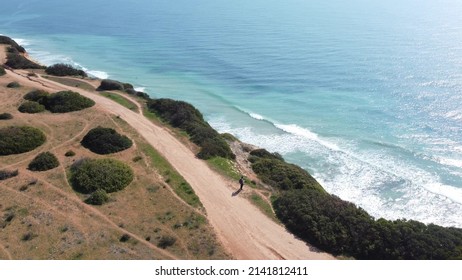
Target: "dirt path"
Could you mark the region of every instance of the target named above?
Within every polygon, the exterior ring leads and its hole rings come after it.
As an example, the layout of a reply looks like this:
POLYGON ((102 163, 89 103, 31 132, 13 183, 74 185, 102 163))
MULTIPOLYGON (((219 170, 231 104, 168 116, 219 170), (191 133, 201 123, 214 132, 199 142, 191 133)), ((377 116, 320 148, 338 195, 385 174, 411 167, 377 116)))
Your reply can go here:
POLYGON ((213 171, 201 160, 197 159, 191 151, 164 129, 152 123, 142 115, 132 111, 102 96, 84 90, 66 86, 46 79, 25 77, 14 72, 7 72, 21 83, 49 90, 72 90, 93 99, 99 107, 106 111, 119 116, 129 124, 166 158, 179 173, 190 183, 206 209, 208 217, 223 244, 234 258, 241 259, 334 259, 330 254, 317 252, 295 237, 263 214, 247 200, 238 196, 231 196, 235 190, 219 175, 213 171))

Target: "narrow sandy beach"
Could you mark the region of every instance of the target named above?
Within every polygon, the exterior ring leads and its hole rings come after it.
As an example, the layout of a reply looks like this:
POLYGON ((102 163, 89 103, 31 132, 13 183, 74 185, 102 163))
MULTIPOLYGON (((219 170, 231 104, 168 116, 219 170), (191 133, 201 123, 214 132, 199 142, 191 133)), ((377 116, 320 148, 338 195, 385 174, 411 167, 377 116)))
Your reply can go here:
POLYGON ((98 94, 67 86, 39 77, 27 77, 11 71, 6 72, 22 84, 46 90, 52 92, 60 90, 73 90, 94 100, 100 108, 112 114, 118 115, 134 128, 154 147, 158 150, 191 185, 205 207, 209 219, 221 241, 235 259, 334 259, 331 255, 317 252, 295 237, 263 214, 247 200, 239 196, 232 196, 233 191, 237 190, 238 184, 231 185, 207 166, 205 162, 196 158, 192 152, 164 129, 147 120, 142 114, 134 112, 98 94))

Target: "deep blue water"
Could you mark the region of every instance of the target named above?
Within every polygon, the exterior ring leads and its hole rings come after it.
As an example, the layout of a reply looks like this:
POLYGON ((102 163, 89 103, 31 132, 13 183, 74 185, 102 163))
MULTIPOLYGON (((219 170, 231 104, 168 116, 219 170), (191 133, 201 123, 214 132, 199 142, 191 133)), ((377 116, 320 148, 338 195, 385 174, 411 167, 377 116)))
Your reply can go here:
POLYGON ((234 1, 216 0, 60 1, 55 0, 39 1, 15 0, 0 4, 0 32, 19 40, 35 58, 46 64, 61 62, 73 63, 100 77, 109 77, 132 83, 155 97, 167 97, 186 100, 199 108, 214 127, 223 132, 231 132, 242 140, 281 153, 288 161, 296 163, 310 171, 328 191, 359 205, 377 217, 416 219, 425 222, 462 227, 462 82, 462 2, 455 0, 428 1, 406 0, 398 1, 358 0, 344 1, 336 0, 234 1))

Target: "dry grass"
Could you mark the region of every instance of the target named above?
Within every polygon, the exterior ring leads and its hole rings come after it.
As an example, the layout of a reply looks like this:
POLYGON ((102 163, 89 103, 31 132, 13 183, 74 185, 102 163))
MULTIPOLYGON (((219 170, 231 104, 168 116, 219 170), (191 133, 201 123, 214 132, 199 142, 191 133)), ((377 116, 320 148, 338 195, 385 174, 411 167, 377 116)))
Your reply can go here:
POLYGON ((146 141, 121 119, 106 113, 97 108, 90 108, 82 111, 63 114, 52 114, 48 112, 32 115, 19 113, 16 109, 22 101, 22 96, 32 89, 24 87, 17 89, 5 88, 12 80, 7 75, 0 78, 0 112, 9 112, 15 117, 11 120, 0 121, 0 127, 12 125, 28 125, 39 128, 47 134, 47 143, 28 153, 0 157, 0 169, 19 169, 19 176, 1 182, 0 191, 0 259, 168 259, 172 258, 189 259, 225 259, 230 258, 217 240, 210 225, 202 212, 182 201, 160 175, 157 166, 140 147, 147 145, 146 141), (86 196, 76 193, 70 186, 67 180, 67 170, 74 161, 84 157, 99 158, 104 157, 93 153, 80 145, 80 141, 87 132, 98 125, 113 128, 131 138, 135 144, 129 149, 109 156, 125 162, 131 166, 135 173, 135 179, 127 188, 119 192, 110 194, 110 201, 102 206, 90 206, 83 202, 86 196), (61 164, 58 168, 44 172, 30 172, 26 166, 39 152, 52 151, 58 158, 61 164), (164 250, 157 247, 157 243, 164 235, 175 238, 176 242, 164 250), (63 154, 72 149, 77 155, 68 158, 63 154), (129 235, 128 240, 124 239, 120 240, 123 235, 129 235))

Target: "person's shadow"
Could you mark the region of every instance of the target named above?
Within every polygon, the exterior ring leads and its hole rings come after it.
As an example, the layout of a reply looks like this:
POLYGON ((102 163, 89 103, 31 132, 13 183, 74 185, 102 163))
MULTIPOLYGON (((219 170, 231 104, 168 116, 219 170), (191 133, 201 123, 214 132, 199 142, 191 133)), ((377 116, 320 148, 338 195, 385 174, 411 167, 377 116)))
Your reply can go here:
POLYGON ((232 193, 232 195, 233 197, 238 195, 242 190, 243 189, 238 189, 238 190, 232 193))

